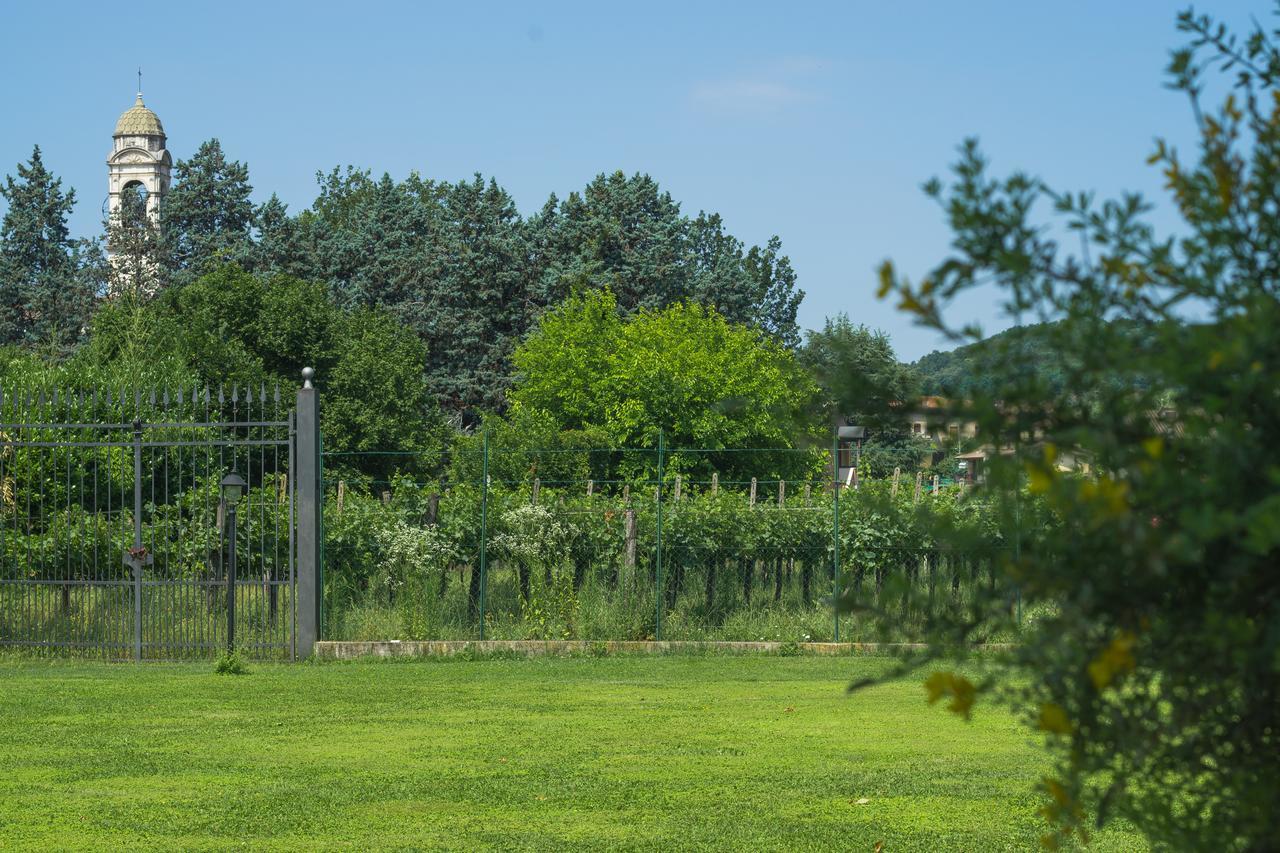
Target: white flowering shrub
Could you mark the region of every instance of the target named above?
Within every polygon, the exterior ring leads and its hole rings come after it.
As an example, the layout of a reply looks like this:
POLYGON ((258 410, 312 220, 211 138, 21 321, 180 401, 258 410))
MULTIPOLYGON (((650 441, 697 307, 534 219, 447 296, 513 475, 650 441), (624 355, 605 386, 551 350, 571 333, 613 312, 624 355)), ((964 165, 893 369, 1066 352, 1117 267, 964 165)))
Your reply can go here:
POLYGON ((559 518, 546 505, 522 504, 503 512, 500 518, 501 530, 491 539, 496 554, 511 560, 517 561, 530 568, 553 566, 564 561, 568 553, 570 542, 574 532, 566 520, 559 518))
POLYGON ((389 526, 375 530, 375 539, 384 559, 380 580, 386 588, 390 599, 399 605, 403 633, 411 640, 432 636, 439 613, 436 600, 440 583, 431 580, 441 578, 458 555, 458 543, 438 526, 419 526, 397 521, 389 526))
POLYGON ((557 517, 548 506, 523 503, 503 512, 500 518, 501 530, 492 538, 496 555, 515 563, 519 579, 521 611, 528 636, 535 639, 569 639, 576 635, 577 600, 569 554, 576 531, 565 519, 557 517))
POLYGON ((375 530, 375 538, 384 558, 382 582, 389 588, 394 589, 416 579, 424 579, 446 569, 457 556, 457 543, 438 527, 411 525, 399 520, 392 525, 375 530))

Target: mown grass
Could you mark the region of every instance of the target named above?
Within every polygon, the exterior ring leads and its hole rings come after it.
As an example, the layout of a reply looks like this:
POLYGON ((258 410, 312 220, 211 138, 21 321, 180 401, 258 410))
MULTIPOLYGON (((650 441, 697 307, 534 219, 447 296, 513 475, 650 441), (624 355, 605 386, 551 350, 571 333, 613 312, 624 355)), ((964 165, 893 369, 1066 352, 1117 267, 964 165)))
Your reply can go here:
MULTIPOLYGON (((884 672, 891 662, 880 658, 622 657, 293 665, 254 664, 246 677, 215 676, 210 664, 144 666, 0 660, 0 848, 285 849, 869 849, 880 840, 886 850, 1023 850, 1035 848, 1043 827, 1033 786, 1048 765, 1028 734, 1007 713, 981 706, 970 724, 926 704, 918 679, 845 695, 850 678, 884 672)), ((1143 849, 1137 837, 1115 830, 1096 837, 1096 850, 1143 849)))

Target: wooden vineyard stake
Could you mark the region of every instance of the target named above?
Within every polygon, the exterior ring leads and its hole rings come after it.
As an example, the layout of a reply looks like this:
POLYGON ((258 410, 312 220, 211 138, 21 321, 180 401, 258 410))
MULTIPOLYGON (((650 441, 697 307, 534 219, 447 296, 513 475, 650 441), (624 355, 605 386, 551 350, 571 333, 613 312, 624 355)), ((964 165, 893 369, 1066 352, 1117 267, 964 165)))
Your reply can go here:
POLYGON ((891 489, 891 497, 896 499, 899 489, 899 482, 901 471, 900 467, 895 467, 893 474, 893 477, 891 489))
POLYGON ((914 492, 913 497, 913 504, 918 503, 921 493, 923 472, 918 471, 916 475, 914 492))
POLYGON ((753 507, 755 506, 757 497, 757 478, 753 477, 750 482, 749 505, 753 507))
POLYGON ((624 489, 624 565, 626 569, 634 571, 636 563, 637 530, 636 515, 632 507, 629 484, 624 489))
POLYGON ((339 480, 337 489, 336 508, 337 515, 341 515, 343 510, 346 490, 345 480, 339 480))
POLYGON ((718 472, 712 473, 711 486, 711 491, 712 495, 717 495, 719 487, 718 472))

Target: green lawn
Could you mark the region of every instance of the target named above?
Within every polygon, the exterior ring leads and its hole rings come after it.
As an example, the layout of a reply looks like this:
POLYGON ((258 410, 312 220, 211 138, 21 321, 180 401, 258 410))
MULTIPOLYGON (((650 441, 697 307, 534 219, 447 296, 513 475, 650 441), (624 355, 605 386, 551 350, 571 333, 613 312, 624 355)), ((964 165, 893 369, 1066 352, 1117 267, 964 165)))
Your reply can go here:
MULTIPOLYGON (((871 658, 704 657, 617 657, 258 666, 246 677, 215 676, 209 666, 0 662, 0 848, 425 848, 824 849, 947 850, 1031 850, 1043 828, 1032 787, 1047 766, 1027 732, 1005 713, 982 706, 969 724, 925 703, 918 679, 847 696, 843 688, 852 677, 884 671, 888 661, 871 658)), ((1115 831, 1097 838, 1096 849, 1143 849, 1139 839, 1115 831)))

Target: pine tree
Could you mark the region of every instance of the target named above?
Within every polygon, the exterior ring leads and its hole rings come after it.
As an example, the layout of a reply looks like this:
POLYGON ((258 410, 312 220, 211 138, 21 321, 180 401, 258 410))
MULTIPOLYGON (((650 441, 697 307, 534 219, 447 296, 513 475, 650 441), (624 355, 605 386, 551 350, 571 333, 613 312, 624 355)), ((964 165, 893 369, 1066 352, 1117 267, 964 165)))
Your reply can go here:
POLYGON ((28 164, 17 166, 18 177, 7 176, 0 192, 9 204, 0 227, 0 343, 46 343, 61 351, 79 339, 91 310, 95 293, 90 277, 81 273, 82 247, 70 237, 67 219, 75 203, 74 189, 63 192, 60 180, 47 170, 37 145, 28 164))
POLYGON ((317 176, 322 192, 301 223, 311 277, 327 282, 337 300, 344 304, 394 308, 421 296, 429 265, 425 253, 425 244, 439 228, 442 215, 439 197, 441 190, 436 184, 413 175, 399 184, 386 174, 374 181, 369 172, 348 168, 317 176))
POLYGON ((522 220, 509 194, 490 178, 453 183, 427 181, 414 174, 400 182, 349 167, 318 176, 320 195, 310 210, 291 220, 277 202, 260 208, 257 259, 263 270, 281 270, 326 283, 340 304, 385 307, 416 331, 427 347, 430 390, 449 408, 502 408, 513 376, 511 352, 543 312, 575 294, 608 286, 624 316, 688 301, 707 304, 735 323, 753 325, 793 349, 799 341, 795 317, 801 294, 795 287, 795 275, 776 238, 749 251, 725 230, 718 214, 703 214, 691 221, 680 213, 679 205, 648 176, 600 175, 583 190, 562 201, 552 196, 539 213, 522 220), (298 266, 286 267, 281 258, 295 251, 298 266))
POLYGON ((427 310, 407 312, 427 342, 429 379, 435 393, 455 407, 503 408, 512 372, 510 355, 531 324, 531 314, 538 310, 531 293, 526 236, 512 198, 491 179, 486 183, 478 173, 473 180, 449 186, 443 197, 443 226, 430 246, 432 276, 420 298, 409 304, 427 310))
POLYGON ((557 303, 584 285, 595 288, 610 287, 614 292, 619 309, 627 315, 642 308, 658 309, 687 297, 690 266, 687 248, 687 220, 681 216, 678 204, 647 175, 627 177, 619 170, 609 175, 599 174, 581 193, 573 192, 561 204, 545 240, 550 255, 545 270, 542 290, 557 303))
POLYGON ((287 206, 273 193, 270 199, 256 209, 254 217, 257 235, 253 251, 253 270, 265 274, 282 274, 298 277, 305 277, 307 271, 305 253, 301 240, 301 228, 297 220, 289 216, 287 206))
POLYGON ((428 382, 432 392, 449 408, 501 407, 511 374, 510 354, 542 303, 531 287, 528 234, 509 195, 493 181, 478 177, 455 185, 424 180, 415 174, 398 183, 387 175, 375 181, 368 173, 350 168, 320 176, 321 196, 303 221, 312 276, 327 282, 340 303, 385 307, 415 331, 428 348, 428 382))
POLYGON ((619 310, 628 315, 642 308, 657 310, 685 300, 713 307, 732 322, 756 326, 793 349, 800 343, 795 313, 804 294, 796 289, 796 277, 777 237, 744 253, 744 243, 725 231, 719 214, 702 212, 693 220, 682 215, 678 204, 647 175, 626 176, 617 172, 596 177, 581 194, 573 193, 558 206, 553 198, 531 222, 538 233, 533 242, 541 256, 537 264, 541 280, 538 289, 546 304, 555 304, 582 289, 608 287, 615 293, 619 310))
POLYGON ((226 159, 219 140, 212 139, 202 144, 190 160, 180 161, 174 167, 172 186, 160 209, 160 232, 166 256, 165 260, 175 284, 182 284, 223 263, 231 262, 247 265, 252 262, 252 231, 254 216, 247 164, 226 159))

